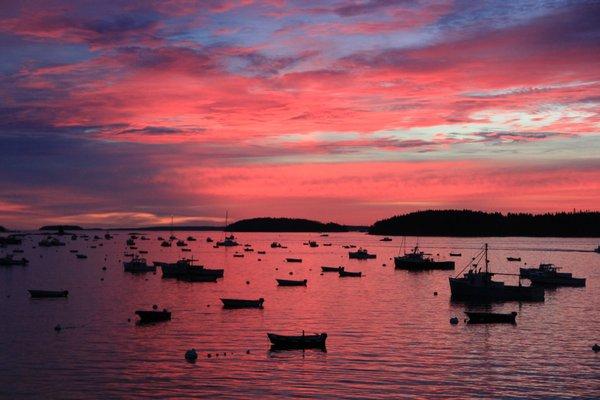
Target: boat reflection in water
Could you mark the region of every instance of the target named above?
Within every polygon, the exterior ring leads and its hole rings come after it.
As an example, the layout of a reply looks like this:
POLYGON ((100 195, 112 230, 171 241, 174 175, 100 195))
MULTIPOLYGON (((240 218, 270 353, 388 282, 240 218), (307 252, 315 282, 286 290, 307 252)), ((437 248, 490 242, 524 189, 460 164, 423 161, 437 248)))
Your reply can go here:
POLYGON ((498 275, 489 271, 488 246, 486 242, 483 250, 475 257, 475 262, 471 264, 468 272, 461 277, 450 277, 449 281, 452 299, 479 302, 514 301, 544 301, 544 289, 540 287, 530 286, 522 286, 519 280, 519 286, 509 285, 502 282, 492 280, 493 275, 498 275), (478 263, 483 260, 485 264, 485 270, 478 269, 478 263))

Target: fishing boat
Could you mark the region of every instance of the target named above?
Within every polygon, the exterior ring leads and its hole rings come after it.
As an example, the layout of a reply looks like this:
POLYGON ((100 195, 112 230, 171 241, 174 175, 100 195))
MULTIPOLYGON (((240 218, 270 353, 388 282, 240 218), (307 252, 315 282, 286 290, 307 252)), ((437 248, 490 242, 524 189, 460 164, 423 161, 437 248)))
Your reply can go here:
POLYGON ((507 261, 514 262, 519 262, 521 261, 521 257, 507 257, 507 261))
POLYGON ((23 266, 28 264, 29 263, 28 259, 24 258, 18 259, 9 254, 4 257, 0 258, 0 266, 16 266, 20 265, 23 266))
POLYGON ((386 237, 383 238, 379 240, 383 242, 388 242, 392 241, 392 238, 386 237))
POLYGON ((179 240, 176 242, 176 246, 181 247, 186 247, 187 245, 188 244, 184 242, 186 241, 180 240, 179 240))
POLYGON ((339 271, 344 269, 344 267, 342 266, 335 266, 337 267, 331 266, 321 266, 322 272, 339 272, 339 271))
POLYGON ((188 236, 187 239, 189 241, 197 241, 195 240, 197 239, 192 236, 188 236))
POLYGON ((280 248, 283 246, 278 242, 272 242, 270 246, 272 248, 280 248))
POLYGON ((240 299, 233 299, 221 298, 224 308, 263 308, 264 299, 260 298, 256 300, 240 299))
POLYGON ((277 280, 279 286, 307 286, 307 279, 301 280, 294 280, 280 279, 276 279, 276 282, 277 280))
POLYGON ((171 312, 164 309, 162 311, 154 310, 138 310, 134 313, 140 317, 139 323, 150 323, 166 321, 171 320, 171 312))
POLYGON ((76 257, 79 259, 87 259, 87 255, 83 254, 76 254, 76 257))
POLYGON ((323 333, 311 335, 305 335, 303 331, 302 335, 294 336, 282 335, 271 333, 266 333, 269 339, 274 348, 285 349, 297 349, 318 348, 325 349, 327 334, 323 333))
POLYGON ((413 251, 394 257, 395 268, 398 269, 413 271, 440 270, 455 270, 455 265, 454 261, 437 261, 432 258, 427 256, 424 252, 420 251, 418 244, 411 250, 413 251))
POLYGON ((339 277, 360 277, 362 276, 362 272, 355 272, 347 271, 343 268, 338 271, 339 275, 339 277))
POLYGON ((66 290, 57 291, 45 290, 31 290, 31 289, 27 291, 30 293, 31 298, 56 298, 67 297, 69 292, 66 290))
POLYGON ((508 323, 515 324, 516 320, 517 312, 513 312, 509 313, 502 313, 480 312, 465 312, 469 319, 468 323, 472 324, 477 323, 508 323))
POLYGON ((207 243, 212 243, 213 241, 214 240, 210 237, 207 237, 206 240, 207 243))
POLYGON ((161 247, 171 247, 171 242, 169 241, 163 240, 161 244, 161 247))
POLYGON ((463 255, 460 253, 455 252, 451 252, 448 254, 452 257, 459 257, 463 255))
POLYGON ((554 264, 543 263, 537 268, 520 268, 520 277, 528 279, 535 285, 544 286, 557 286, 580 287, 585 287, 586 283, 586 278, 574 278, 571 273, 561 272, 557 271, 561 268, 555 266, 554 264))
POLYGON ((349 252, 349 258, 352 259, 358 259, 362 260, 367 259, 375 259, 377 255, 373 254, 369 254, 367 250, 365 249, 359 248, 357 251, 353 252, 349 252))
POLYGON ((519 280, 519 286, 508 285, 502 282, 492 280, 493 275, 515 275, 513 274, 502 274, 489 272, 488 246, 486 242, 483 250, 478 253, 474 259, 475 262, 468 264, 469 271, 461 277, 450 277, 449 281, 452 299, 480 302, 509 301, 544 301, 544 292, 543 288, 532 286, 523 286, 519 280), (482 271, 478 266, 482 260, 485 264, 485 269, 482 271))
POLYGON ((148 265, 145 258, 142 258, 136 255, 129 261, 123 262, 124 270, 126 272, 136 273, 151 272, 156 272, 156 265, 148 265))
POLYGON ((314 248, 319 246, 317 242, 315 241, 309 241, 308 243, 310 247, 314 248))
POLYGON ((185 280, 186 277, 190 275, 209 276, 217 278, 223 277, 224 273, 224 269, 208 269, 201 265, 194 265, 193 262, 198 260, 190 259, 182 259, 174 263, 160 263, 163 278, 181 278, 185 280))
POLYGON ((300 258, 286 258, 286 262, 291 263, 301 263, 302 261, 302 259, 300 258))

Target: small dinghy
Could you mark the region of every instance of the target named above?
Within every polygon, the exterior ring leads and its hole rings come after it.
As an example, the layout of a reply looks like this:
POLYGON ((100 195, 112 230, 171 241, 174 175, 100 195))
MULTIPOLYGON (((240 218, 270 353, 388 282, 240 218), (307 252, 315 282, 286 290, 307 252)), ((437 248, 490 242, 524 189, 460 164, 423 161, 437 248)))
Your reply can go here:
POLYGON ((457 252, 452 252, 448 254, 452 257, 458 257, 462 256, 462 254, 457 252))
POLYGON ((355 272, 347 271, 344 269, 340 269, 338 272, 340 277, 360 277, 362 276, 362 272, 355 272))
POLYGON ((301 280, 292 280, 280 279, 276 279, 278 283, 279 286, 307 286, 307 279, 301 280))
POLYGON ((311 335, 305 335, 303 331, 303 335, 293 336, 282 335, 271 333, 266 333, 274 349, 299 349, 316 348, 325 349, 327 334, 323 333, 311 335))
POLYGON ((264 299, 260 298, 256 300, 238 299, 229 299, 221 298, 224 308, 263 308, 264 299))
POLYGON ((339 271, 344 269, 344 267, 340 266, 335 267, 329 266, 321 266, 322 272, 339 272, 339 271))
POLYGON ((171 320, 171 312, 164 309, 161 311, 153 310, 149 311, 143 310, 138 310, 134 313, 140 317, 139 323, 149 323, 166 321, 171 320))
POLYGON ((66 290, 61 291, 39 290, 28 290, 32 298, 54 298, 67 297, 69 292, 66 290))
POLYGON ((515 262, 519 262, 521 261, 521 257, 507 257, 507 261, 515 262))
POLYGON ((515 324, 516 320, 517 312, 513 312, 509 313, 499 313, 477 312, 465 312, 469 319, 468 323, 510 323, 515 324))
POLYGON ((302 261, 302 259, 300 258, 286 258, 286 261, 289 263, 301 263, 302 261))

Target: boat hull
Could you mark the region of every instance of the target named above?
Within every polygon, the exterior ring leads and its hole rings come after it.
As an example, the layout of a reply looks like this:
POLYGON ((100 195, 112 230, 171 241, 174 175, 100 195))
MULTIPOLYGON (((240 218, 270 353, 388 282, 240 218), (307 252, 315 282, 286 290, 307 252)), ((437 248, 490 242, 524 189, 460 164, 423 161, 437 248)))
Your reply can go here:
POLYGON ((288 336, 271 333, 266 333, 273 347, 277 349, 298 349, 317 348, 324 349, 326 344, 327 333, 312 335, 288 336))
POLYGON ((339 277, 360 277, 362 276, 362 272, 356 272, 346 271, 342 269, 338 271, 339 275, 339 277))
POLYGON ((67 297, 69 292, 67 290, 61 291, 36 290, 28 290, 29 293, 32 298, 56 298, 67 297))
POLYGON ((322 272, 340 272, 338 271, 343 270, 343 267, 333 267, 321 266, 322 272))
POLYGON ((481 323, 508 323, 515 324, 516 320, 517 312, 505 313, 497 313, 475 312, 465 312, 469 319, 468 323, 472 324, 481 323))
POLYGON ((307 281, 306 279, 302 280, 291 280, 277 279, 278 285, 281 286, 307 286, 307 281))
POLYGON ((565 287, 586 287, 586 278, 579 278, 567 277, 555 276, 531 275, 527 278, 532 282, 532 284, 537 286, 556 287, 560 286, 565 287))
POLYGON ((488 302, 505 301, 525 301, 530 302, 544 301, 544 292, 543 288, 531 286, 486 285, 472 285, 461 278, 449 278, 452 299, 462 301, 488 302))
POLYGON ((394 258, 395 269, 414 271, 441 270, 455 270, 455 261, 425 261, 405 260, 398 257, 394 258))
POLYGON ((134 313, 140 317, 139 323, 149 323, 166 321, 171 320, 171 312, 167 311, 149 311, 139 310, 134 313))
POLYGON ((238 299, 229 299, 221 298, 224 308, 232 309, 245 308, 263 308, 264 299, 262 298, 256 300, 238 299))

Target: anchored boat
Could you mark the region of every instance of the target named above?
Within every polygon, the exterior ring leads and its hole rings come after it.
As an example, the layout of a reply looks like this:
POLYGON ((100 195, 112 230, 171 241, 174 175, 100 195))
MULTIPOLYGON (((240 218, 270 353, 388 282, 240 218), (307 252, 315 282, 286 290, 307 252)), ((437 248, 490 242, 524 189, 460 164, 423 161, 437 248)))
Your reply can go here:
POLYGON ((238 299, 231 299, 221 298, 224 308, 263 308, 264 299, 260 298, 256 300, 238 299))
POLYGON ((278 283, 279 286, 307 286, 307 279, 301 280, 292 280, 280 279, 276 279, 278 283))
POLYGON ((506 274, 493 273, 489 271, 488 246, 486 242, 483 250, 475 257, 476 262, 470 265, 470 270, 461 277, 450 277, 449 281, 452 299, 457 300, 463 300, 481 302, 508 301, 544 301, 544 292, 543 288, 532 286, 522 286, 519 279, 519 286, 508 285, 502 282, 492 280, 493 275, 512 275, 506 274), (478 269, 478 264, 483 260, 485 264, 485 270, 478 269))
POLYGON ((516 320, 517 312, 513 312, 509 313, 501 313, 479 312, 465 312, 469 319, 467 322, 471 324, 476 323, 510 323, 515 324, 516 320))
POLYGON ((424 252, 420 251, 417 244, 410 253, 404 253, 404 255, 394 257, 395 268, 412 271, 439 270, 455 270, 455 261, 436 261, 431 257, 426 256, 424 252))
POLYGON ((303 335, 294 336, 282 335, 271 333, 267 333, 267 335, 274 348, 287 349, 297 349, 318 348, 325 349, 327 334, 323 333, 311 335, 305 335, 303 331, 303 335))
POLYGON ((535 285, 546 286, 557 286, 580 287, 584 287, 586 284, 586 278, 574 278, 571 273, 561 272, 557 271, 561 268, 555 266, 554 264, 547 264, 541 263, 538 268, 520 268, 520 277, 528 279, 535 285))
POLYGON ((354 252, 349 252, 349 258, 352 259, 358 259, 362 260, 367 259, 375 259, 377 255, 373 254, 369 254, 367 250, 361 248, 354 252))

